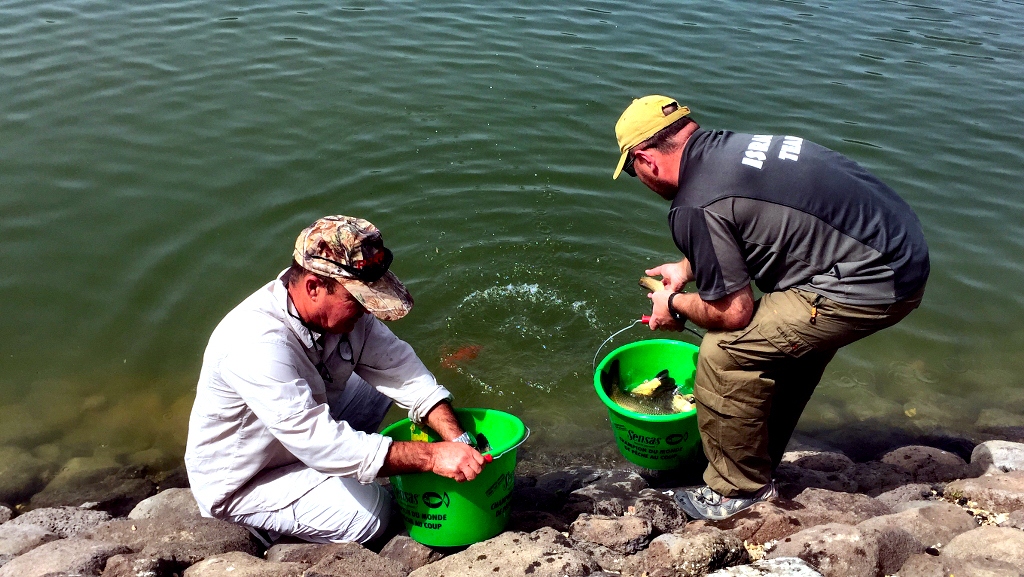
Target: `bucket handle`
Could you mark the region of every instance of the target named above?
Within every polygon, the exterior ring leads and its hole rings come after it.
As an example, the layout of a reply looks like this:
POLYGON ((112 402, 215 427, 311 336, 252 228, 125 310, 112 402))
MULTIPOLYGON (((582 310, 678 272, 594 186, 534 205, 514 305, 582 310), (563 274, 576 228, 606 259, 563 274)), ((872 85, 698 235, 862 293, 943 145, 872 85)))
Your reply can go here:
POLYGON ((507 453, 518 448, 521 445, 529 438, 531 432, 529 428, 524 425, 525 430, 525 434, 523 438, 517 443, 513 446, 503 451, 499 454, 493 455, 491 451, 487 451, 481 454, 486 455, 491 455, 493 461, 503 456, 507 453))
MULTIPOLYGON (((649 315, 645 315, 640 319, 639 319, 622 329, 614 333, 602 343, 595 353, 592 364, 592 370, 596 370, 597 359, 599 354, 606 344, 621 333, 626 331, 638 324, 647 324, 650 318, 649 315)), ((689 332, 701 339, 703 339, 703 335, 699 332, 687 326, 686 325, 686 320, 684 320, 682 329, 680 330, 689 332)))

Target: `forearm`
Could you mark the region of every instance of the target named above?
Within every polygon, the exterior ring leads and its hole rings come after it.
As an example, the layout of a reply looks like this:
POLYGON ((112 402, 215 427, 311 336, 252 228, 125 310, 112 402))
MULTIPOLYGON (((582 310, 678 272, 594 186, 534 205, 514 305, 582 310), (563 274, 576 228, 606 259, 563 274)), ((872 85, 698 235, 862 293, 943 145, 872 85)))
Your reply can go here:
POLYGON ((430 471, 434 468, 434 458, 435 448, 433 443, 419 442, 404 442, 394 441, 391 445, 380 470, 377 476, 385 476, 430 471))
POLYGON ((447 401, 443 401, 438 403, 426 414, 425 419, 426 424, 446 441, 449 441, 458 437, 464 432, 458 421, 453 409, 447 401))
POLYGON ((753 298, 751 288, 746 288, 720 299, 713 301, 704 301, 697 293, 681 293, 676 295, 672 302, 673 308, 680 312, 690 321, 703 328, 710 329, 733 330, 745 327, 749 323, 753 313, 753 298))

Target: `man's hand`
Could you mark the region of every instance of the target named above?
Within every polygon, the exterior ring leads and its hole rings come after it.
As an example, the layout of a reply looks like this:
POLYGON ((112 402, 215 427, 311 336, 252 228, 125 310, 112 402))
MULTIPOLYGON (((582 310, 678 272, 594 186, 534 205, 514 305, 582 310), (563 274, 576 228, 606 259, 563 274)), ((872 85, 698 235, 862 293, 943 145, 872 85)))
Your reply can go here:
POLYGON ((666 330, 681 331, 683 327, 674 320, 669 312, 667 303, 669 298, 673 293, 671 290, 659 290, 647 295, 652 301, 652 313, 648 325, 651 330, 666 330))
POLYGON ((686 284, 694 280, 693 274, 688 260, 685 258, 680 261, 675 263, 667 263, 651 269, 646 270, 645 273, 650 276, 661 276, 663 284, 669 293, 674 292, 682 292, 686 284))
POLYGON ((433 460, 431 466, 431 472, 461 482, 472 480, 481 472, 486 461, 484 457, 475 449, 467 444, 454 442, 444 442, 440 443, 430 443, 434 450, 433 460))

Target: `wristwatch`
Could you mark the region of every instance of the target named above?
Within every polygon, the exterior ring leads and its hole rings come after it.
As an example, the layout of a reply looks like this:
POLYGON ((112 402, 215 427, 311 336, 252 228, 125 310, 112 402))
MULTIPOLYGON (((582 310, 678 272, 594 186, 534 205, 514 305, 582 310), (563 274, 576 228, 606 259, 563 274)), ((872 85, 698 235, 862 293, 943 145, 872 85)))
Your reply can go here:
POLYGON ((667 303, 667 308, 669 313, 673 320, 679 323, 684 323, 687 319, 685 315, 676 309, 673 305, 673 299, 682 293, 677 292, 673 292, 669 297, 667 303))
POLYGON ((467 432, 463 432, 459 437, 452 439, 452 442, 464 443, 469 445, 475 447, 476 445, 471 435, 467 432))

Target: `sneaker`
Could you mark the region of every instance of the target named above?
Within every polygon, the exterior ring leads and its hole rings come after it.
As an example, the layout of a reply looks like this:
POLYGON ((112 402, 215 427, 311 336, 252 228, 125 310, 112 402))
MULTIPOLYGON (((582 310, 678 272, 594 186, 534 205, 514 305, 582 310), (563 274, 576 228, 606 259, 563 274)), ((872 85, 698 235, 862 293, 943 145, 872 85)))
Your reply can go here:
POLYGON ((776 497, 778 493, 773 480, 756 493, 750 496, 742 497, 726 497, 718 493, 706 485, 698 488, 678 491, 674 494, 674 498, 681 509, 690 517, 695 520, 722 520, 759 502, 767 501, 776 497))

